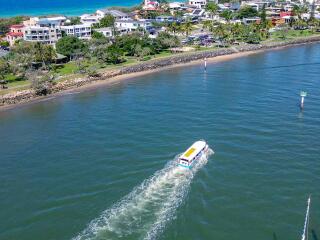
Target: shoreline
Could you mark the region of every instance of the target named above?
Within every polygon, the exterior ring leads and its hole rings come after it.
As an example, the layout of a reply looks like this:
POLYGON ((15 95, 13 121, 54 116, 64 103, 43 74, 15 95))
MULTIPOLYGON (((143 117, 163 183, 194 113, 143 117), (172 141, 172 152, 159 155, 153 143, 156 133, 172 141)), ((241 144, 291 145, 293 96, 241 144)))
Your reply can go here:
POLYGON ((54 98, 76 91, 82 91, 90 89, 94 89, 100 86, 111 86, 133 78, 145 75, 152 74, 169 69, 201 64, 206 57, 208 63, 217 63, 264 52, 272 50, 272 51, 288 47, 293 47, 295 46, 320 42, 320 36, 309 37, 277 42, 272 42, 254 45, 234 46, 229 48, 209 50, 178 54, 172 56, 155 59, 120 68, 116 70, 107 70, 101 73, 101 77, 97 78, 82 77, 57 83, 53 88, 51 94, 44 96, 36 96, 33 90, 30 89, 7 94, 0 96, 0 111, 8 110, 16 107, 48 100, 54 98))

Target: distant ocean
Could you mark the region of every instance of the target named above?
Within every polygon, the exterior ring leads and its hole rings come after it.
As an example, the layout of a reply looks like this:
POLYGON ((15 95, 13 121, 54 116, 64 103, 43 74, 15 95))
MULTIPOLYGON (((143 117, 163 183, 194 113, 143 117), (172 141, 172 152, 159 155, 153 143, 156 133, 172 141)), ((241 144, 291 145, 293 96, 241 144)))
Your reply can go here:
POLYGON ((0 17, 9 17, 21 15, 31 15, 60 14, 71 16, 80 15, 84 13, 89 13, 94 12, 99 8, 115 6, 132 6, 140 3, 140 0, 126 0, 121 2, 117 0, 53 0, 0 0, 0 17))

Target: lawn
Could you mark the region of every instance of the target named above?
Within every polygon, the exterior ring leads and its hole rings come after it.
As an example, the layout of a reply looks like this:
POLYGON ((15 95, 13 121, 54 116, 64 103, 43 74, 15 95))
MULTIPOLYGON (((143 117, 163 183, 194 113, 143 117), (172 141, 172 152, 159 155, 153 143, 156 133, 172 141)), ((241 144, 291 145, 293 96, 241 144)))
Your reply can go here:
POLYGON ((271 38, 275 40, 283 40, 283 34, 287 39, 291 39, 301 37, 306 37, 319 34, 320 33, 314 32, 313 32, 307 29, 308 30, 288 30, 287 32, 283 33, 282 31, 278 31, 271 33, 271 38))
POLYGON ((57 70, 56 68, 55 72, 61 75, 65 75, 72 74, 76 71, 77 67, 75 63, 76 62, 70 62, 66 63, 67 64, 57 66, 57 70))

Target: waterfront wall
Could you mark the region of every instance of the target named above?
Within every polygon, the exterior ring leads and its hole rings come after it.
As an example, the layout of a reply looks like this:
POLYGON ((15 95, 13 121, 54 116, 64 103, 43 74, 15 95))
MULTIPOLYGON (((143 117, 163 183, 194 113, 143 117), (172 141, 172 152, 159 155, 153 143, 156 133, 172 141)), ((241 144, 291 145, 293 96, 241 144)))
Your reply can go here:
MULTIPOLYGON (((273 49, 281 47, 291 46, 301 44, 306 44, 316 42, 320 42, 320 36, 313 36, 315 37, 302 38, 278 42, 272 42, 260 44, 249 44, 231 47, 232 48, 225 48, 203 51, 189 53, 177 54, 173 56, 152 60, 115 70, 111 70, 103 72, 100 77, 96 78, 86 77, 75 78, 66 81, 60 82, 53 86, 52 93, 55 93, 70 89, 76 88, 95 82, 109 79, 113 77, 133 73, 148 71, 161 68, 190 62, 207 58, 213 58, 219 56, 228 55, 240 52, 249 52, 253 51, 273 49)), ((29 101, 40 97, 36 95, 33 90, 25 90, 0 96, 0 106, 10 105, 29 101)))

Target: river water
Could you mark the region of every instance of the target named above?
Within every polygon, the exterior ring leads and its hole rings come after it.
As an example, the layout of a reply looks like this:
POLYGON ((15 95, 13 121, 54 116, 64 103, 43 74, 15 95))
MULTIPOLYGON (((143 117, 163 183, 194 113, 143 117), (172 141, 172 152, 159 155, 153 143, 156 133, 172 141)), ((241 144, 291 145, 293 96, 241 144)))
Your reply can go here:
POLYGON ((224 62, 209 64, 206 74, 201 65, 176 68, 134 78, 111 87, 101 87, 17 108, 0 113, 0 240, 71 239, 158 239, 162 240, 209 239, 229 240, 234 239, 259 240, 268 239, 300 239, 303 225, 307 196, 312 193, 310 240, 320 238, 319 188, 320 184, 320 91, 319 87, 320 45, 314 44, 256 54, 224 62), (215 153, 201 160, 192 172, 182 172, 174 166, 176 157, 197 139, 205 139, 215 153), (299 94, 301 90, 308 91, 303 112, 299 108, 299 94))

